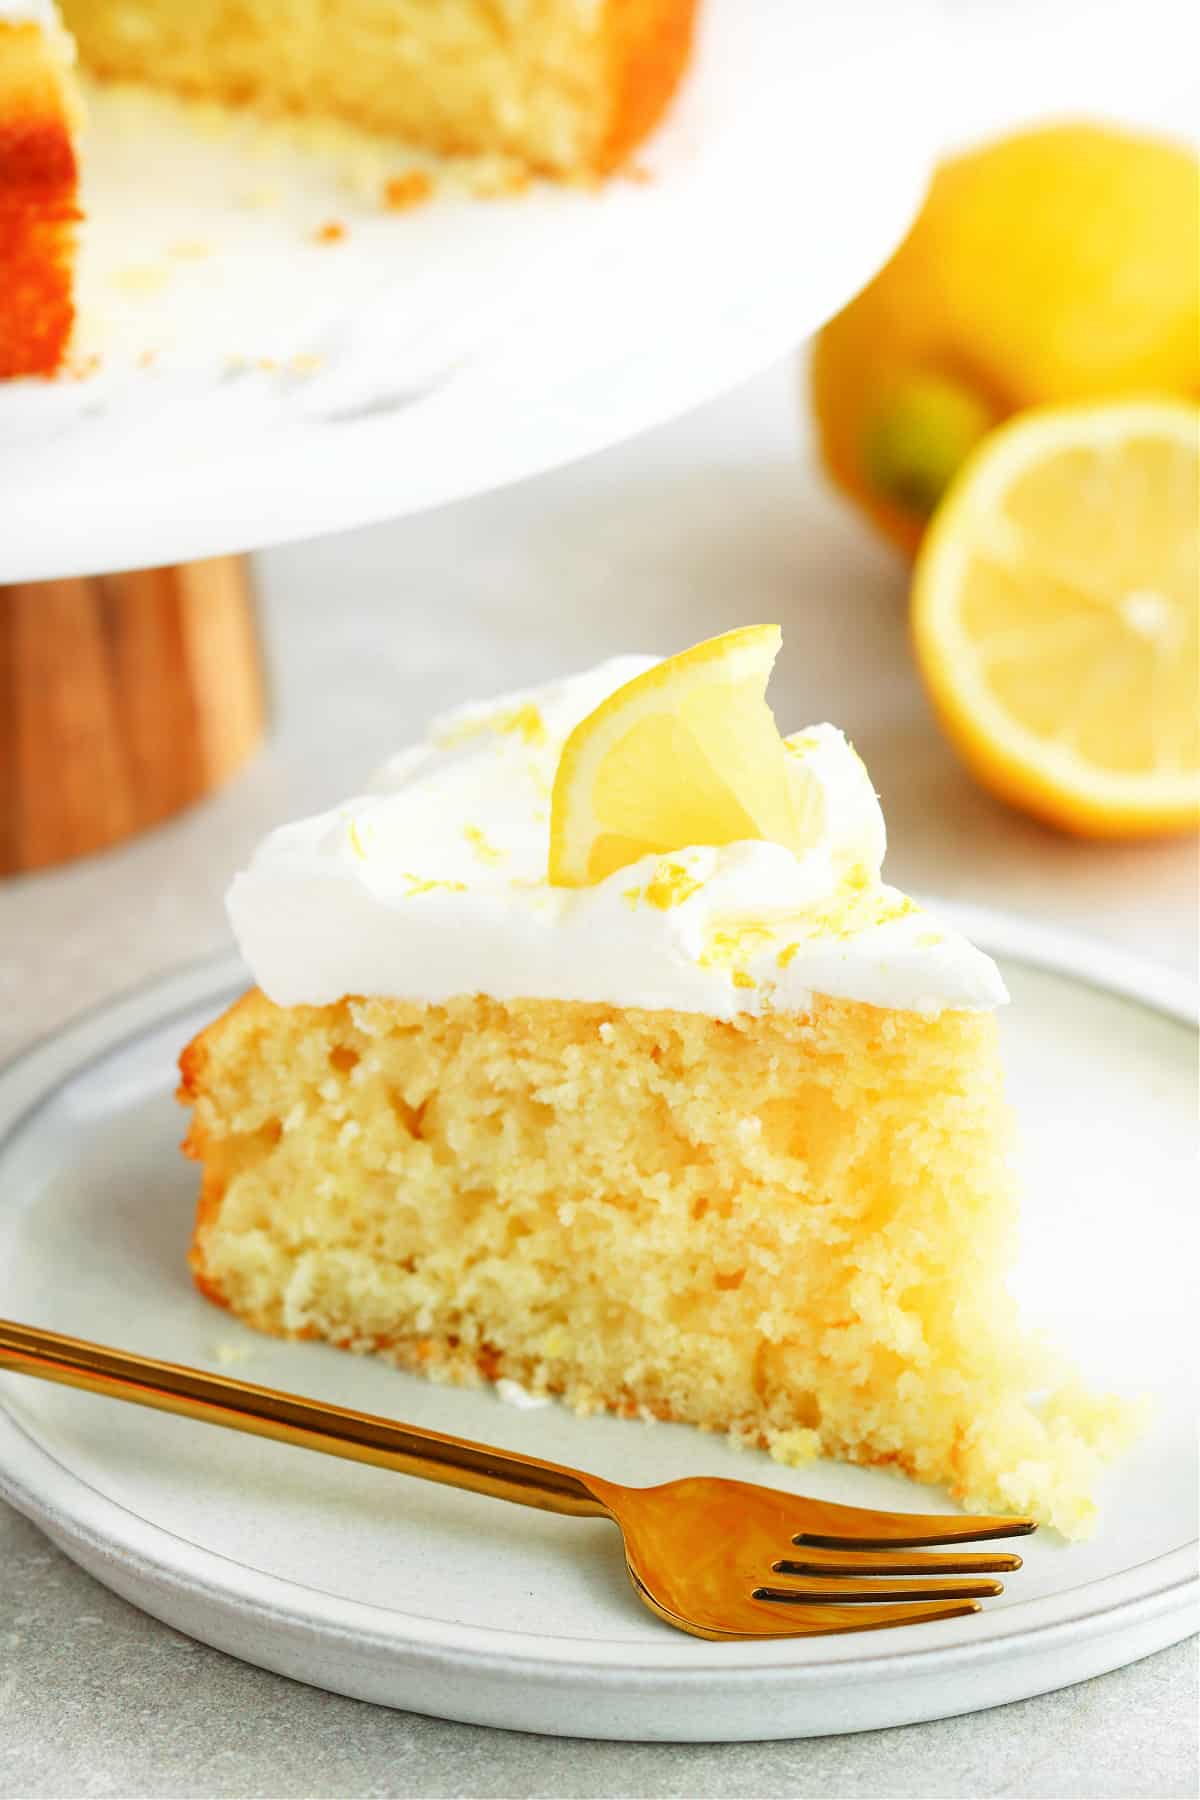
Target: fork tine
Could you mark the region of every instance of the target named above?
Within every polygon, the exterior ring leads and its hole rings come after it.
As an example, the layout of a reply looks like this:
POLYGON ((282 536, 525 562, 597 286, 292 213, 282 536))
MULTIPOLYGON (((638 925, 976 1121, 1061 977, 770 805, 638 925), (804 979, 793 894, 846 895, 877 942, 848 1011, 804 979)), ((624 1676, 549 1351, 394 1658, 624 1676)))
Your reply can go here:
POLYGON ((954 1516, 893 1513, 864 1509, 828 1502, 805 1502, 803 1512, 806 1527, 792 1538, 794 1545, 852 1549, 873 1549, 960 1544, 996 1538, 1025 1535, 1037 1529, 1034 1520, 1009 1516, 954 1516))
POLYGON ((729 1636, 759 1635, 764 1636, 821 1635, 898 1627, 976 1614, 983 1610, 976 1599, 890 1605, 825 1605, 806 1608, 779 1607, 762 1602, 763 1615, 774 1617, 778 1624, 760 1634, 730 1633, 729 1636))
POLYGON ((1008 1573, 1022 1568, 1022 1559, 1018 1554, 1005 1552, 961 1553, 897 1549, 887 1550, 834 1549, 815 1547, 798 1556, 783 1558, 772 1564, 772 1572, 783 1575, 807 1576, 811 1575, 924 1574, 940 1575, 959 1574, 1008 1573))
POLYGON ((785 1579, 755 1589, 752 1597, 756 1600, 791 1605, 858 1604, 886 1599, 891 1601, 958 1600, 994 1597, 1003 1592, 1003 1584, 997 1580, 962 1577, 943 1581, 895 1577, 876 1578, 843 1576, 803 1576, 790 1582, 785 1579))

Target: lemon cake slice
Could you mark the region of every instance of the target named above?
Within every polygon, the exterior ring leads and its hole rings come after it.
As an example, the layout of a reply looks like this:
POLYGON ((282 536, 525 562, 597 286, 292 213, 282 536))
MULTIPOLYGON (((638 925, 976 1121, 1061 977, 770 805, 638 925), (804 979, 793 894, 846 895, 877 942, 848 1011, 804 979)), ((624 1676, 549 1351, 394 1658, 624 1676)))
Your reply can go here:
POLYGON ((1055 1375, 1022 1330, 1006 1285, 1017 1221, 994 1015, 1006 992, 993 962, 881 880, 884 821, 863 764, 829 724, 781 739, 764 698, 778 631, 739 630, 661 664, 637 657, 437 720, 427 743, 392 759, 359 798, 271 834, 230 889, 229 915, 257 985, 184 1051, 181 1098, 195 1109, 185 1147, 204 1167, 190 1262, 202 1291, 263 1331, 327 1341, 454 1381, 506 1377, 584 1408, 694 1422, 794 1462, 818 1453, 899 1468, 978 1507, 1029 1512, 1073 1535, 1088 1529, 1096 1468, 1125 1430, 1122 1409, 1055 1375))

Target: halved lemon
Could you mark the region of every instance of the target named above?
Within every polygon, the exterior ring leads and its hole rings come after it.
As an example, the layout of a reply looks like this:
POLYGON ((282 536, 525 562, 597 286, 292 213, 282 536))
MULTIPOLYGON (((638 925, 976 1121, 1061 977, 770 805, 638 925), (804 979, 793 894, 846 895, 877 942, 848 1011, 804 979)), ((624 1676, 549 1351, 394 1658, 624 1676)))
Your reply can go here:
POLYGON ((1025 414, 987 439, 954 482, 936 516, 914 569, 913 626, 918 663, 947 733, 978 778, 1001 798, 1054 825, 1091 837, 1128 837, 1186 830, 1200 824, 1200 409, 1177 402, 1048 409, 1025 414))
POLYGON ((779 626, 761 625, 731 631, 666 660, 621 687, 575 727, 565 743, 557 769, 552 798, 549 879, 556 885, 588 886, 649 854, 764 837, 796 848, 797 824, 785 748, 764 694, 781 641, 779 626))

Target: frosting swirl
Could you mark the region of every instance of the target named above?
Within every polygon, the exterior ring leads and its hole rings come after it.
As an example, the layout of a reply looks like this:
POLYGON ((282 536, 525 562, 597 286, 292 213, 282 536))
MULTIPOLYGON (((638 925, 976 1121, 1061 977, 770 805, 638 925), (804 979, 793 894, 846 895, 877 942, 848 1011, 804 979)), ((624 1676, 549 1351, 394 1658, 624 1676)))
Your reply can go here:
POLYGON ((349 994, 438 1002, 462 993, 485 993, 501 1000, 536 997, 699 1012, 718 1017, 807 1009, 814 992, 925 1013, 993 1007, 1008 998, 994 962, 880 878, 887 838, 881 811, 863 763, 837 729, 822 724, 785 739, 791 768, 813 828, 803 853, 761 839, 645 857, 591 888, 552 888, 546 876, 551 790, 561 745, 576 723, 655 659, 623 656, 573 678, 454 711, 434 721, 427 741, 388 760, 358 798, 270 833, 231 886, 227 906, 239 945, 260 987, 278 1004, 326 1004, 349 994))

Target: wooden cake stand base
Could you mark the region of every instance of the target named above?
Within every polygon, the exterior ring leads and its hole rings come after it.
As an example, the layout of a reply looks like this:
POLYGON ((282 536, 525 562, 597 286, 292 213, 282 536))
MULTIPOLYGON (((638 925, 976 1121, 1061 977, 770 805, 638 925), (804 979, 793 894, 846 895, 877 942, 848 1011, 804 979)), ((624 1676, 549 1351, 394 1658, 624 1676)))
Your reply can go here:
POLYGON ((111 846, 174 814, 219 786, 247 760, 261 740, 264 721, 263 685, 247 565, 241 557, 220 558, 117 575, 0 587, 0 875, 35 869, 111 846))

